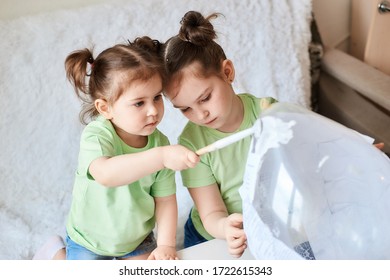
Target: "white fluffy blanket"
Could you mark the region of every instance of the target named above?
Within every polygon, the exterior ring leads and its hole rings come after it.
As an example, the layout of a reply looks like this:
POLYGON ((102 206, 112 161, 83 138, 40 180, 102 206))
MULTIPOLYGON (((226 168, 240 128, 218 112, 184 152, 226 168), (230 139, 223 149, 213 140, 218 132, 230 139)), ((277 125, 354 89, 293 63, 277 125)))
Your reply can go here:
MULTIPOLYGON (((65 77, 64 59, 71 51, 95 45, 96 55, 102 50, 113 45, 138 36, 146 35, 163 41, 176 33, 179 27, 179 21, 187 10, 197 10, 203 13, 219 12, 225 15, 214 21, 215 28, 219 33, 219 41, 225 49, 227 55, 235 64, 237 73, 234 85, 237 92, 249 92, 258 96, 270 96, 309 107, 309 59, 307 51, 310 36, 311 0, 237 0, 233 1, 217 0, 192 0, 188 1, 172 0, 130 0, 125 1, 108 1, 109 4, 91 6, 74 10, 64 10, 6 21, 0 21, 0 97, 1 101, 0 120, 0 180, 1 184, 0 207, 0 259, 30 259, 38 247, 52 234, 64 234, 65 222, 70 203, 74 173, 77 162, 79 139, 83 127, 78 120, 80 105, 65 77)), ((160 128, 174 144, 185 122, 184 118, 166 101, 166 115, 160 128)), ((192 203, 177 174, 179 209, 178 248, 180 248, 183 236, 183 224, 192 203)))

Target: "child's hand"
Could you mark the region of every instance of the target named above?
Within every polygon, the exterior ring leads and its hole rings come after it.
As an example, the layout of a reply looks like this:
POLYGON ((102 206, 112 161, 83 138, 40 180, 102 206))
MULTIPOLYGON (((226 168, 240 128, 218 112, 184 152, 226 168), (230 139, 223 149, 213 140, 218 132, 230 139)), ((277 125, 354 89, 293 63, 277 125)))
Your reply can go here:
POLYGON ((160 245, 162 246, 158 246, 155 250, 154 249, 151 253, 148 258, 148 260, 178 260, 177 253, 176 255, 176 250, 174 247, 170 246, 160 245))
POLYGON ((162 147, 163 155, 163 163, 164 167, 177 171, 189 168, 195 167, 197 163, 198 163, 200 159, 198 155, 194 152, 181 145, 171 145, 162 147))
POLYGON ((239 258, 244 252, 247 247, 246 241, 247 239, 245 233, 243 229, 243 219, 242 214, 234 213, 226 218, 224 226, 225 235, 228 245, 229 253, 234 257, 239 258))
POLYGON ((374 146, 380 150, 383 150, 384 148, 384 143, 382 142, 380 143, 374 144, 374 146))

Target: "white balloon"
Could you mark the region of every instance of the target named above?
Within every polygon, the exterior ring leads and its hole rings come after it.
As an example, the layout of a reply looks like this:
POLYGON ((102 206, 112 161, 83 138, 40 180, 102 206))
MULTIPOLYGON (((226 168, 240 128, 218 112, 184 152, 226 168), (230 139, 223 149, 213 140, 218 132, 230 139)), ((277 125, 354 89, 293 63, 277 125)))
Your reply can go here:
POLYGON ((243 200, 244 227, 248 238, 248 247, 255 258, 296 258, 284 251, 276 250, 275 244, 280 244, 291 251, 298 252, 303 258, 328 259, 390 259, 390 159, 378 149, 364 136, 329 119, 297 105, 282 103, 276 103, 266 110, 262 115, 249 152, 243 186, 239 189, 243 200), (266 233, 259 230, 259 223, 267 227, 271 237, 266 239, 266 233), (256 215, 258 224, 252 222, 256 215))

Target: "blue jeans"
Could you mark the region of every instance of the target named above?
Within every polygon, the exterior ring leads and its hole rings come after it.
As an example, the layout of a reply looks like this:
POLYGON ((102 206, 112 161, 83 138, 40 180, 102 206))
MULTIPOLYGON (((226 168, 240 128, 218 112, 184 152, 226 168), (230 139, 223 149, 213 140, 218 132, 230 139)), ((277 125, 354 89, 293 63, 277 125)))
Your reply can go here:
POLYGON ((190 247, 204 242, 208 240, 204 238, 204 237, 200 235, 194 226, 191 217, 191 212, 185 224, 184 229, 184 248, 190 247))
POLYGON ((133 251, 129 253, 122 256, 107 256, 99 255, 95 253, 76 243, 67 236, 66 241, 66 256, 67 260, 104 260, 123 259, 138 256, 153 251, 157 246, 155 238, 153 232, 151 232, 139 246, 133 251))

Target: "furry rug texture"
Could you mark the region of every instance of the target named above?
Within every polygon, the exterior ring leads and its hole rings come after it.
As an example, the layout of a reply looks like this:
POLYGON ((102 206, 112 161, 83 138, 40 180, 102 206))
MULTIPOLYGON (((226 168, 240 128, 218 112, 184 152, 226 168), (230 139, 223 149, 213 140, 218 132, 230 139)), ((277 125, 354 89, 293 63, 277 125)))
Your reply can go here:
MULTIPOLYGON (((310 39, 311 0, 236 0, 232 1, 216 0, 211 3, 207 0, 174 1, 170 0, 122 0, 70 10, 62 10, 4 21, 0 21, 0 96, 2 108, 0 112, 0 180, 1 184, 0 207, 0 259, 16 260, 31 259, 35 251, 53 234, 65 235, 65 222, 70 204, 74 174, 76 168, 80 135, 83 127, 79 121, 80 104, 65 76, 64 65, 65 57, 74 50, 94 46, 95 56, 107 47, 145 35, 164 41, 178 32, 180 19, 188 10, 196 10, 206 14, 219 12, 225 15, 212 21, 219 35, 218 40, 224 48, 228 57, 233 61, 236 69, 236 78, 233 85, 237 93, 248 92, 258 96, 272 96, 282 101, 288 101, 309 107, 310 89, 308 46, 310 39)), ((178 135, 186 122, 183 116, 166 101, 166 112, 160 128, 170 139, 171 143, 176 143, 178 135)), ((181 184, 180 174, 176 174, 179 209, 178 249, 182 248, 183 236, 183 226, 192 203, 187 191, 181 184)))

